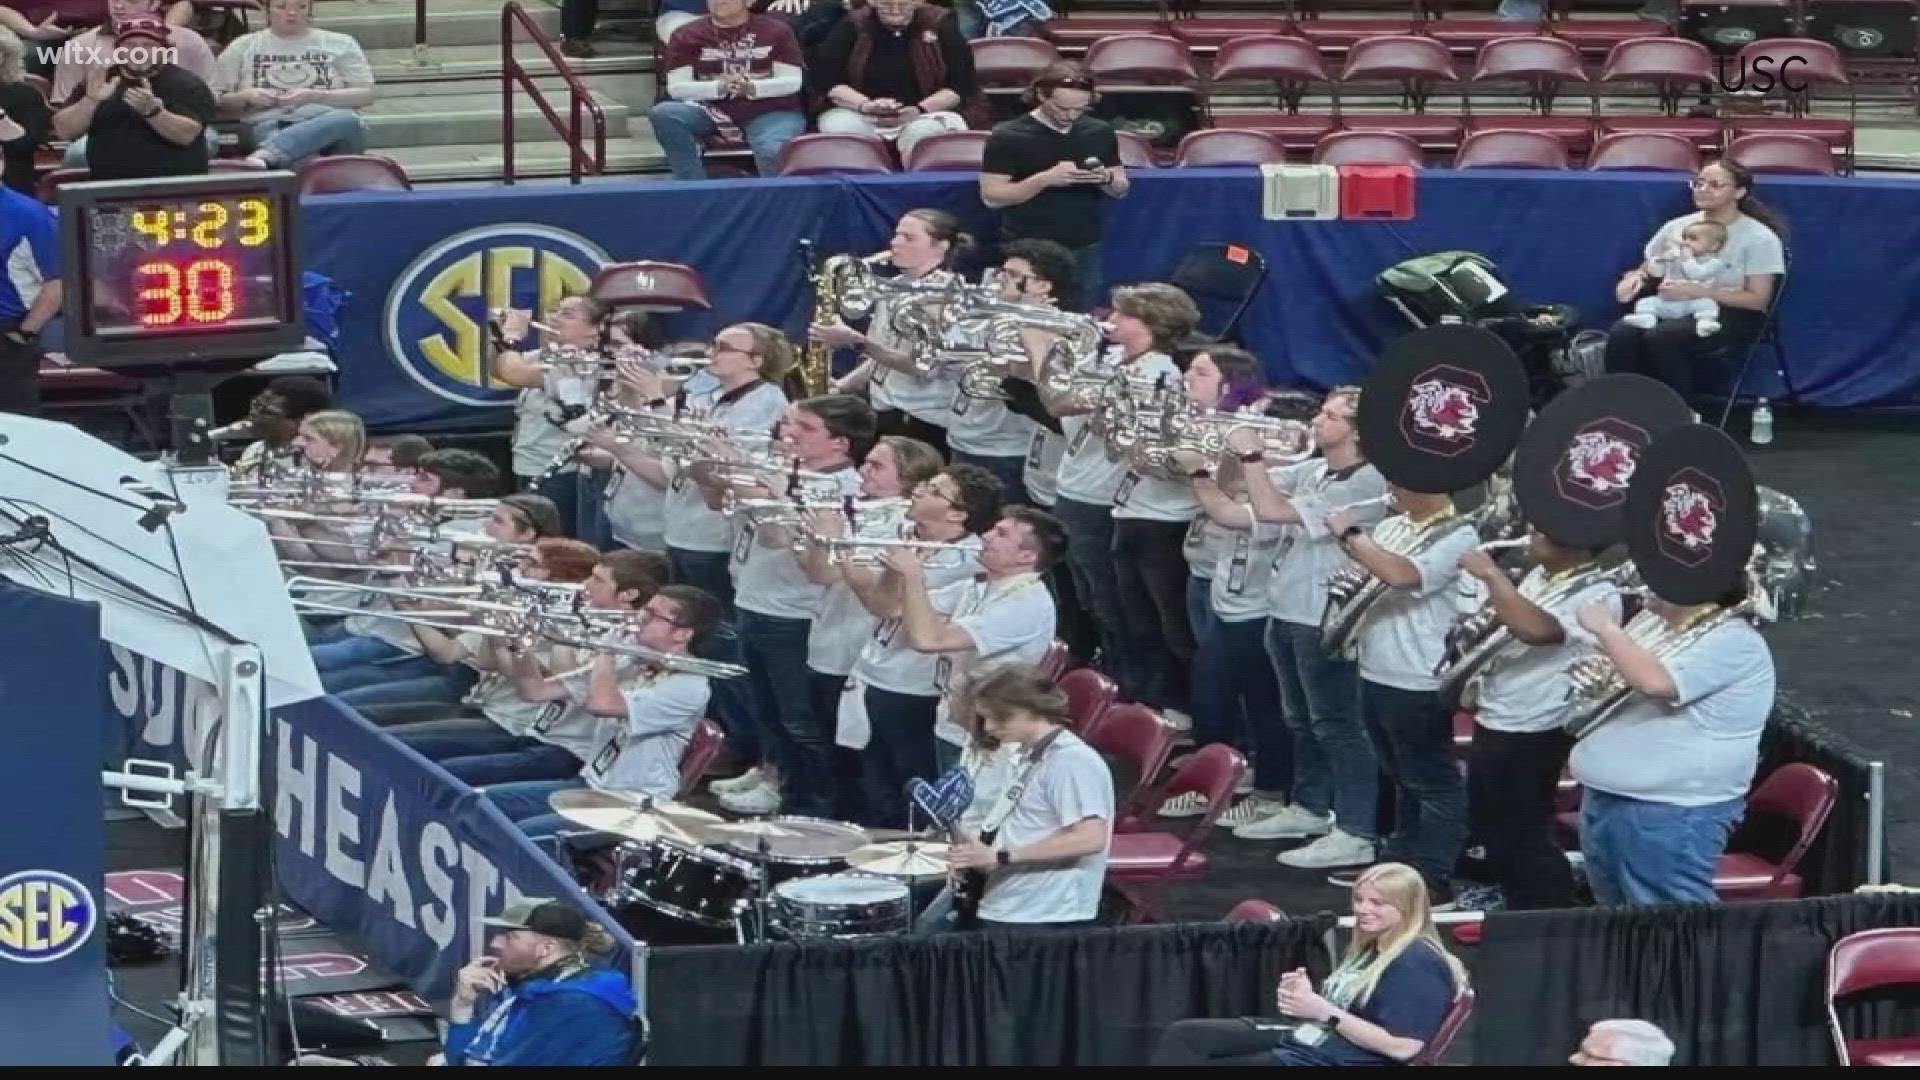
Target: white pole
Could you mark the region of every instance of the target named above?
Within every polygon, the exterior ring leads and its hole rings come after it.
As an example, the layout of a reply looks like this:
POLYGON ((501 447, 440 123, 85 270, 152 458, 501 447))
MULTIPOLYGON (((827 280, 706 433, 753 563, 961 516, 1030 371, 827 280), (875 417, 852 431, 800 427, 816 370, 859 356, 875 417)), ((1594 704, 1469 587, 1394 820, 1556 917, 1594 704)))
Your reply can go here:
POLYGON ((1885 869, 1883 865, 1883 856, 1885 837, 1885 810, 1884 763, 1872 760, 1869 764, 1868 813, 1869 847, 1867 857, 1866 884, 1885 884, 1885 869))

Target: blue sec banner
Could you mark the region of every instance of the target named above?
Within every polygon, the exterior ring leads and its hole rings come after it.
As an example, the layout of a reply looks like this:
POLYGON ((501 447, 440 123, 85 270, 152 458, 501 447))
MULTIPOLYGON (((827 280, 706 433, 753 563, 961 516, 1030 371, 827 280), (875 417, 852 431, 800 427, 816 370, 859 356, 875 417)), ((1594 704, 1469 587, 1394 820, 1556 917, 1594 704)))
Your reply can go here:
MULTIPOLYGON (((690 264, 704 273, 715 311, 670 321, 673 337, 702 336, 719 323, 754 319, 803 333, 813 302, 799 254, 804 239, 820 254, 881 251, 899 214, 919 206, 952 210, 977 238, 992 238, 995 217, 979 203, 973 177, 935 174, 694 182, 604 181, 575 187, 363 193, 312 198, 303 203, 304 247, 311 265, 353 297, 339 314, 343 401, 378 429, 431 431, 505 425, 501 409, 512 396, 486 374, 486 312, 508 306, 540 308, 585 284, 605 261, 660 260, 690 264)), ((1673 174, 1425 170, 1418 181, 1416 218, 1406 221, 1265 221, 1256 169, 1136 170, 1131 194, 1108 207, 1104 241, 1107 285, 1167 277, 1194 242, 1234 242, 1263 253, 1271 269, 1237 334, 1262 357, 1274 381, 1322 387, 1359 378, 1383 346, 1409 327, 1373 289, 1374 274, 1412 255, 1463 248, 1490 255, 1521 299, 1575 305, 1588 327, 1606 327, 1621 311, 1610 290, 1661 222, 1691 209, 1684 178, 1673 174)), ((1920 243, 1920 188, 1900 179, 1767 176, 1761 193, 1789 222, 1793 265, 1779 320, 1795 384, 1810 403, 1833 407, 1920 405, 1920 243)), ((1759 365, 1747 389, 1773 394, 1780 388, 1769 363, 1759 365)))
POLYGON ((105 838, 100 814, 105 737, 110 715, 102 688, 99 607, 0 580, 0 702, 4 702, 5 751, 0 758, 0 868, 0 1066, 113 1065, 104 934, 105 838))

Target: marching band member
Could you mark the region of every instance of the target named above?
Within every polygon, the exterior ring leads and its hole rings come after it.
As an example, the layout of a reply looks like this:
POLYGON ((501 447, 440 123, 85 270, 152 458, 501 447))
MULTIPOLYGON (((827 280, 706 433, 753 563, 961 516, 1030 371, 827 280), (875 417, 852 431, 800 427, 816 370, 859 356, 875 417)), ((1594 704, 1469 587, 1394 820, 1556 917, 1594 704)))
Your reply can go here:
POLYGON ((1093 925, 1097 919, 1115 813, 1115 795, 1111 770, 1102 756, 1070 729, 1067 695, 1045 673, 1025 663, 1002 664, 970 681, 967 697, 987 738, 1017 748, 1013 777, 981 821, 982 832, 992 831, 991 841, 967 834, 950 848, 947 859, 957 871, 987 874, 974 921, 981 930, 1031 930, 1093 925))
MULTIPOLYGON (((949 375, 939 372, 924 375, 915 371, 915 342, 902 338, 895 329, 894 316, 905 297, 884 294, 874 305, 866 333, 855 331, 841 321, 811 326, 810 339, 833 348, 856 348, 862 356, 861 364, 835 383, 835 392, 848 393, 866 387, 883 434, 904 434, 936 446, 944 455, 955 387, 949 375)), ((915 209, 900 217, 889 245, 890 261, 905 281, 935 286, 953 281, 952 264, 972 241, 960 228, 959 218, 946 210, 915 209)))
MULTIPOLYGON (((1091 421, 1094 403, 1083 393, 1047 401, 1048 410, 1061 418, 1067 445, 1059 467, 1054 511, 1069 536, 1067 563, 1073 575, 1075 595, 1097 623, 1107 672, 1119 685, 1123 699, 1164 706, 1175 688, 1154 685, 1155 677, 1167 678, 1146 652, 1149 645, 1157 651, 1166 636, 1191 637, 1184 610, 1185 562, 1180 553, 1186 515, 1171 552, 1179 567, 1179 586, 1174 596, 1177 626, 1163 633, 1154 597, 1139 568, 1126 568, 1128 588, 1122 587, 1114 504, 1128 473, 1124 463, 1113 459, 1091 421)), ((1181 376, 1170 352, 1198 324, 1198 311, 1187 294, 1170 285, 1151 283, 1115 289, 1108 336, 1113 345, 1092 371, 1113 370, 1110 385, 1163 379, 1170 385, 1181 376)), ((1148 526, 1133 530, 1137 542, 1156 530, 1148 526)), ((1172 506, 1175 492, 1152 504, 1172 506)), ((1184 705, 1184 679, 1177 689, 1184 705)))
POLYGON ((1288 527, 1267 577, 1264 647, 1276 676, 1283 719, 1291 734, 1293 778, 1290 801, 1256 818, 1234 826, 1234 836, 1247 839, 1321 838, 1278 855, 1278 862, 1306 869, 1369 864, 1375 855, 1378 760, 1357 709, 1357 672, 1352 660, 1323 648, 1320 625, 1327 604, 1327 581, 1337 571, 1353 565, 1337 537, 1324 520, 1332 507, 1349 506, 1355 522, 1369 527, 1385 517, 1386 481, 1364 456, 1355 427, 1360 388, 1340 385, 1327 394, 1310 422, 1319 456, 1297 464, 1264 468, 1260 433, 1245 429, 1229 433, 1229 448, 1243 465, 1249 505, 1258 521, 1288 527))
POLYGON ((554 470, 555 462, 568 451, 572 437, 564 426, 573 419, 566 410, 588 404, 594 388, 589 381, 558 373, 539 358, 547 349, 597 350, 600 344, 601 306, 589 297, 576 295, 563 298, 546 315, 550 325, 545 343, 530 356, 518 346, 532 329, 532 312, 515 308, 500 313, 494 332, 491 375, 505 384, 521 388, 515 404, 516 420, 513 437, 513 470, 524 488, 536 488, 559 508, 564 522, 573 523, 577 512, 577 466, 570 462, 554 470))
POLYGON ((251 399, 244 425, 256 438, 244 448, 232 469, 233 479, 260 483, 262 466, 270 460, 292 456, 294 438, 303 419, 311 414, 334 408, 333 396, 323 382, 311 376, 277 376, 251 399))
MULTIPOLYGON (((579 827, 549 809, 553 792, 585 787, 664 800, 673 799, 680 787, 679 763, 695 728, 705 714, 710 698, 709 677, 644 660, 624 665, 613 651, 595 652, 586 679, 585 710, 609 721, 601 726, 601 747, 583 762, 578 778, 516 782, 487 788, 484 794, 510 819, 537 840, 576 831, 579 827)), ((717 599, 691 586, 667 585, 641 606, 629 637, 633 643, 669 656, 689 656, 694 642, 719 625, 721 609, 717 599)))
MULTIPOLYGON (((609 537, 614 544, 633 550, 664 551, 666 547, 665 534, 667 483, 656 483, 623 464, 588 433, 586 453, 605 458, 611 470, 601 498, 609 537)), ((630 379, 616 378, 614 387, 622 403, 631 407, 642 407, 652 398, 643 396, 630 379)), ((667 356, 674 359, 706 356, 707 348, 684 346, 667 351, 667 356)), ((639 344, 623 323, 616 323, 611 332, 617 345, 626 337, 628 344, 639 344)), ((621 368, 641 362, 621 357, 621 368)))
MULTIPOLYGON (((512 675, 516 665, 511 643, 505 638, 468 631, 452 635, 435 627, 415 626, 415 631, 425 651, 443 664, 466 663, 480 675, 464 702, 480 715, 410 722, 390 728, 390 733, 424 757, 436 761, 536 751, 549 746, 529 733, 537 726, 551 726, 568 706, 566 702, 523 698, 512 675)), ((663 585, 669 573, 664 558, 652 552, 612 552, 603 554, 580 581, 588 610, 600 611, 637 609, 663 585)), ((527 572, 538 580, 571 581, 571 573, 543 560, 527 572)), ((535 660, 549 670, 558 669, 550 646, 535 643, 535 660)), ((536 542, 536 550, 551 549, 569 541, 551 538, 536 542)))
MULTIPOLYGON (((779 523, 755 527, 746 514, 737 516, 733 556, 737 629, 754 701, 752 715, 776 778, 747 792, 722 796, 721 805, 740 813, 771 813, 783 806, 787 813, 823 817, 832 812, 833 717, 814 714, 808 694, 808 639, 824 589, 809 578, 797 555, 793 531, 779 523)), ((827 498, 858 495, 861 481, 856 465, 876 439, 874 412, 864 400, 847 395, 827 395, 803 400, 790 406, 780 426, 780 448, 806 472, 830 475, 830 480, 802 482, 801 498, 827 498)), ((742 497, 765 498, 772 492, 764 487, 736 488, 742 497)))
MULTIPOLYGON (((1009 408, 1006 401, 971 398, 956 388, 947 436, 953 461, 986 467, 1003 482, 1008 503, 1031 503, 1024 481, 1032 452, 1044 429, 1035 419, 1009 408)), ((999 299, 1009 303, 1048 307, 1072 305, 1074 296, 1074 263, 1072 253, 1052 241, 1020 240, 1004 247, 997 282, 999 299)), ((1035 371, 1054 336, 1038 326, 1023 332, 1035 371)))
MULTIPOLYGON (((834 702, 842 743, 862 742, 862 784, 868 819, 878 825, 897 828, 907 817, 903 789, 909 777, 931 778, 936 772, 934 721, 941 694, 939 654, 916 649, 903 631, 905 580, 894 571, 843 566, 843 579, 875 623, 856 659, 843 696, 854 700, 834 702)), ((999 520, 1003 490, 994 475, 975 465, 953 465, 943 469, 913 488, 908 516, 913 540, 953 545, 933 552, 914 552, 918 579, 930 592, 973 578, 982 534, 999 520)), ((881 549, 881 557, 898 553, 896 549, 881 549)))
MULTIPOLYGON (((699 485, 693 468, 684 469, 634 443, 621 443, 613 430, 603 429, 586 433, 588 443, 609 451, 633 477, 666 491, 663 539, 678 582, 695 585, 732 607, 734 589, 729 567, 731 544, 728 521, 719 511, 720 490, 699 485)), ((792 346, 782 332, 760 323, 741 323, 726 327, 714 335, 707 370, 715 385, 707 393, 687 395, 686 412, 734 433, 769 434, 787 409, 786 396, 778 384, 796 362, 792 346)), ((666 388, 657 373, 624 369, 620 378, 631 383, 652 408, 667 406, 666 388)), ((728 729, 729 743, 737 750, 747 749, 751 733, 728 729)))
MULTIPOLYGON (((809 542, 802 562, 810 579, 823 587, 821 602, 810 627, 808 643, 809 697, 816 716, 836 717, 835 775, 839 820, 861 820, 860 752, 865 742, 850 739, 837 722, 839 700, 862 649, 879 622, 849 586, 848 576, 877 579, 878 575, 848 560, 834 560, 828 546, 809 542)), ((882 500, 903 500, 942 469, 939 452, 928 444, 901 436, 882 436, 860 466, 863 505, 882 500)), ((845 516, 836 510, 816 513, 810 539, 844 532, 845 516)), ((708 786, 719 796, 760 784, 763 774, 756 769, 740 781, 716 781, 708 786)))
POLYGON ((1752 622, 1749 565, 1758 531, 1757 497, 1750 468, 1733 440, 1712 426, 1692 423, 1655 437, 1635 469, 1627 501, 1629 553, 1650 594, 1645 609, 1623 628, 1608 605, 1593 602, 1579 610, 1579 622, 1596 640, 1619 690, 1601 695, 1612 708, 1593 713, 1594 701, 1576 697, 1568 713, 1577 739, 1568 765, 1582 787, 1581 840, 1589 882, 1600 904, 1715 903, 1713 877, 1758 766, 1759 744, 1775 701, 1776 674, 1769 646, 1752 622))

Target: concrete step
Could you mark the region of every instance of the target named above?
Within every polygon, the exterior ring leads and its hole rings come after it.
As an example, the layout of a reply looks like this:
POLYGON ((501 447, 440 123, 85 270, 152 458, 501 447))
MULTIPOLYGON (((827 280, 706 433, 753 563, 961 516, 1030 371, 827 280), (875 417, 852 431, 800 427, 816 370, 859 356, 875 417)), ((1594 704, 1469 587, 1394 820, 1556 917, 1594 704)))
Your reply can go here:
MULTIPOLYGON (((384 49, 368 53, 382 98, 425 98, 498 92, 501 75, 500 51, 497 46, 471 45, 429 48, 427 65, 416 63, 412 49, 384 49)), ((641 111, 652 103, 654 87, 650 56, 635 50, 583 60, 569 60, 569 64, 591 91, 641 111)), ((551 102, 564 101, 566 83, 553 72, 552 64, 539 49, 522 43, 516 50, 516 56, 551 102)))
MULTIPOLYGON (((415 39, 415 4, 407 0, 325 0, 315 9, 315 25, 352 35, 366 51, 412 47, 415 39)), ((428 43, 433 47, 490 44, 497 48, 500 39, 501 5, 497 0, 430 0, 426 26, 428 43)), ((559 36, 559 8, 537 3, 525 5, 536 23, 551 36, 559 36)))
MULTIPOLYGON (((503 156, 497 139, 483 142, 403 147, 380 151, 400 163, 416 184, 444 181, 499 181, 503 175, 503 156)), ((608 175, 665 171, 665 157, 650 133, 608 138, 607 169, 608 175)), ((516 173, 521 178, 565 176, 568 169, 568 157, 563 143, 548 141, 516 146, 516 173)))
MULTIPOLYGON (((501 129, 501 99, 497 89, 486 92, 408 96, 384 96, 364 112, 368 127, 370 148, 381 152, 404 147, 498 142, 501 129)), ((514 112, 516 138, 531 143, 555 141, 562 137, 524 94, 517 95, 514 112)), ((608 137, 623 137, 628 134, 629 107, 615 98, 594 93, 606 116, 608 137)), ((569 114, 565 95, 553 95, 548 100, 564 121, 569 114)))

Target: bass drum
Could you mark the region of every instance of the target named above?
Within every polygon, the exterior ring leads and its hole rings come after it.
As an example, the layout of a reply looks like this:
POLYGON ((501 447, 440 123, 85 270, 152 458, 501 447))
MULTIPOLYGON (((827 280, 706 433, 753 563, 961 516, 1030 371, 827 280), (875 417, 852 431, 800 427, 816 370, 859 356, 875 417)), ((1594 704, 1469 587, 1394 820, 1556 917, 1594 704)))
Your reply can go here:
POLYGON ((838 874, 826 876, 801 878, 783 882, 774 888, 770 902, 769 927, 774 937, 784 940, 859 939, 904 934, 911 927, 912 903, 910 890, 904 883, 887 878, 858 874, 838 874))
POLYGON ((847 856, 870 842, 866 831, 849 822, 800 816, 776 816, 749 823, 743 831, 751 829, 753 836, 738 835, 724 844, 725 851, 755 866, 765 864, 769 882, 774 885, 793 879, 837 874, 848 869, 847 856))
POLYGON ((704 927, 732 928, 740 908, 757 894, 761 873, 752 863, 721 850, 659 838, 643 845, 622 844, 618 884, 609 899, 616 903, 631 902, 704 927))

